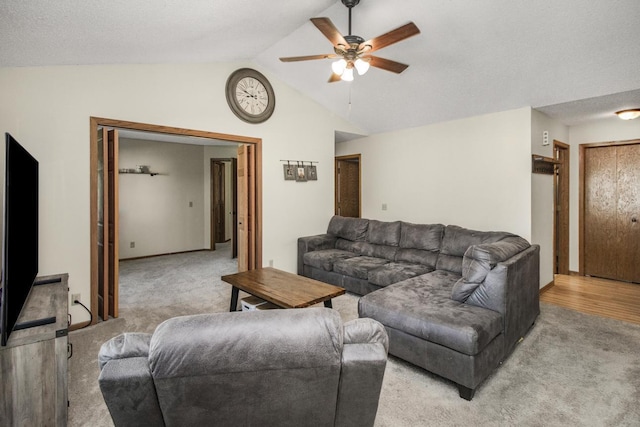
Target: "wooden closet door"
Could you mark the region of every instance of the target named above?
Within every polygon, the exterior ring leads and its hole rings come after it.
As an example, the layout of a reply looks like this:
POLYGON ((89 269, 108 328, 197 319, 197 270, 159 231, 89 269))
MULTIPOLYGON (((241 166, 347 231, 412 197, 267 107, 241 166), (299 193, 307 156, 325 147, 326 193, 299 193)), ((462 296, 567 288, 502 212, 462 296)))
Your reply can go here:
POLYGON ((584 271, 586 275, 630 282, 640 283, 640 144, 630 144, 587 148, 584 153, 584 179, 585 185, 584 226, 584 271))
POLYGON ((585 150, 584 167, 585 195, 584 227, 585 275, 615 279, 617 274, 616 260, 617 252, 617 219, 616 214, 617 210, 616 147, 598 147, 585 150))
POLYGON ((640 145, 617 146, 617 219, 618 239, 617 276, 619 280, 640 283, 640 222, 640 175, 640 145))

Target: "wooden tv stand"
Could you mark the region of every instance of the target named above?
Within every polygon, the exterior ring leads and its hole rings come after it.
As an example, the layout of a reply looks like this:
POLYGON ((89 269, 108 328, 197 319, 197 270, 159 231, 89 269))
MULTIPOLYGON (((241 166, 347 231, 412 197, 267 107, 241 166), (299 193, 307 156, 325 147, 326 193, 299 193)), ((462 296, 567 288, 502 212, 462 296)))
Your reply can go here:
POLYGON ((0 346, 0 426, 32 425, 37 426, 67 426, 68 390, 67 369, 68 347, 68 274, 61 274, 52 276, 38 277, 36 283, 43 281, 51 283, 34 286, 18 319, 17 325, 54 317, 56 322, 12 331, 6 346, 0 346))

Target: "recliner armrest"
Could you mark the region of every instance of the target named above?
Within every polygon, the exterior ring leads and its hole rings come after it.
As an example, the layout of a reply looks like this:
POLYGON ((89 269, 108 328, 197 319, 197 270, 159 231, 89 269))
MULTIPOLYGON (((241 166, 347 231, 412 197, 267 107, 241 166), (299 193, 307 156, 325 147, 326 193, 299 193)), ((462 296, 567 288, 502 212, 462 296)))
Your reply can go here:
POLYGON ((388 337, 383 325, 373 319, 361 318, 345 323, 344 328, 344 345, 342 355, 342 364, 335 423, 336 426, 373 426, 375 421, 380 393, 386 366, 388 347, 388 337))
POLYGON ((298 274, 302 276, 304 263, 303 258, 305 253, 320 250, 335 248, 337 236, 329 234, 322 234, 313 236, 301 237, 298 240, 298 274))
POLYGON ((116 427, 127 426, 139 426, 143 425, 154 426, 163 426, 164 422, 150 370, 147 357, 131 357, 127 358, 110 360, 102 368, 99 378, 99 385, 105 401, 116 427))
POLYGON ((359 318, 346 322, 344 325, 344 344, 369 344, 378 343, 382 345, 387 352, 388 350, 388 336, 384 327, 381 323, 373 319, 367 318, 359 318))

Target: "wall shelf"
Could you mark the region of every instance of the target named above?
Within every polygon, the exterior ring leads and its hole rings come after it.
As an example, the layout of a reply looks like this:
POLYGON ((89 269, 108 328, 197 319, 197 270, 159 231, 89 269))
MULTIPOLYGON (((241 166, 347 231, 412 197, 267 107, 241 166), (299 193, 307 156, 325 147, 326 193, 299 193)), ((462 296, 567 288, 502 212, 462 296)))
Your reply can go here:
POLYGON ((148 175, 152 176, 161 175, 160 173, 154 172, 147 172, 135 171, 121 170, 120 169, 119 174, 131 174, 148 175))

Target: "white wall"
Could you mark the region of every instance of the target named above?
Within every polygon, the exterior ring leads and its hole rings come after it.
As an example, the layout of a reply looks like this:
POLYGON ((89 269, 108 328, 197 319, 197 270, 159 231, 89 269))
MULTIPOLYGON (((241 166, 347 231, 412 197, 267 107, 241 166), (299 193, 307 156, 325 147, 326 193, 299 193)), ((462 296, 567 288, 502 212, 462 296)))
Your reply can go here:
MULTIPOLYGON (((554 280, 553 246, 554 210, 553 175, 532 174, 532 209, 531 213, 532 221, 531 242, 540 245, 540 285, 542 288, 554 280)), ((548 157, 554 157, 553 148, 553 141, 557 140, 568 145, 569 137, 569 131, 568 127, 559 122, 536 110, 532 110, 531 127, 531 153, 548 157), (543 131, 549 131, 549 145, 542 146, 543 131)), ((570 149, 570 158, 578 155, 574 150, 570 149)), ((531 163, 529 169, 531 170, 531 163)))
MULTIPOLYGON (((363 133, 262 70, 271 80, 277 99, 275 113, 266 123, 258 125, 247 124, 235 117, 228 107, 224 94, 227 77, 238 68, 252 64, 118 65, 0 68, 0 132, 11 132, 40 162, 40 275, 69 272, 70 293, 81 293, 81 301, 88 304, 90 299, 90 218, 89 117, 93 116, 262 138, 263 148, 263 254, 265 263, 272 258, 276 267, 289 271, 296 271, 296 242, 298 237, 323 232, 333 212, 333 184, 334 130, 363 133), (280 159, 319 160, 319 180, 302 186, 283 181, 280 159)), ((89 319, 81 308, 69 306, 75 324, 89 319)))
POLYGON ((640 119, 625 121, 619 119, 612 114, 612 118, 602 119, 579 125, 569 127, 569 142, 571 146, 571 166, 570 195, 571 199, 570 210, 570 269, 573 271, 579 271, 579 234, 578 230, 579 224, 579 155, 579 145, 582 144, 640 139, 640 119))
POLYGON ((418 223, 433 223, 454 224, 473 229, 509 231, 531 240, 531 108, 519 109, 371 136, 356 140, 336 144, 336 156, 361 153, 362 187, 362 217, 383 220, 403 220, 418 223), (387 204, 388 210, 382 211, 381 204, 387 204))
POLYGON ((119 174, 119 210, 120 240, 119 249, 120 259, 202 249, 204 248, 204 187, 202 178, 204 173, 203 163, 204 147, 192 145, 127 139, 120 138, 119 168, 133 169, 138 165, 146 165, 158 175, 119 174), (130 248, 130 242, 135 242, 135 248, 130 248))

